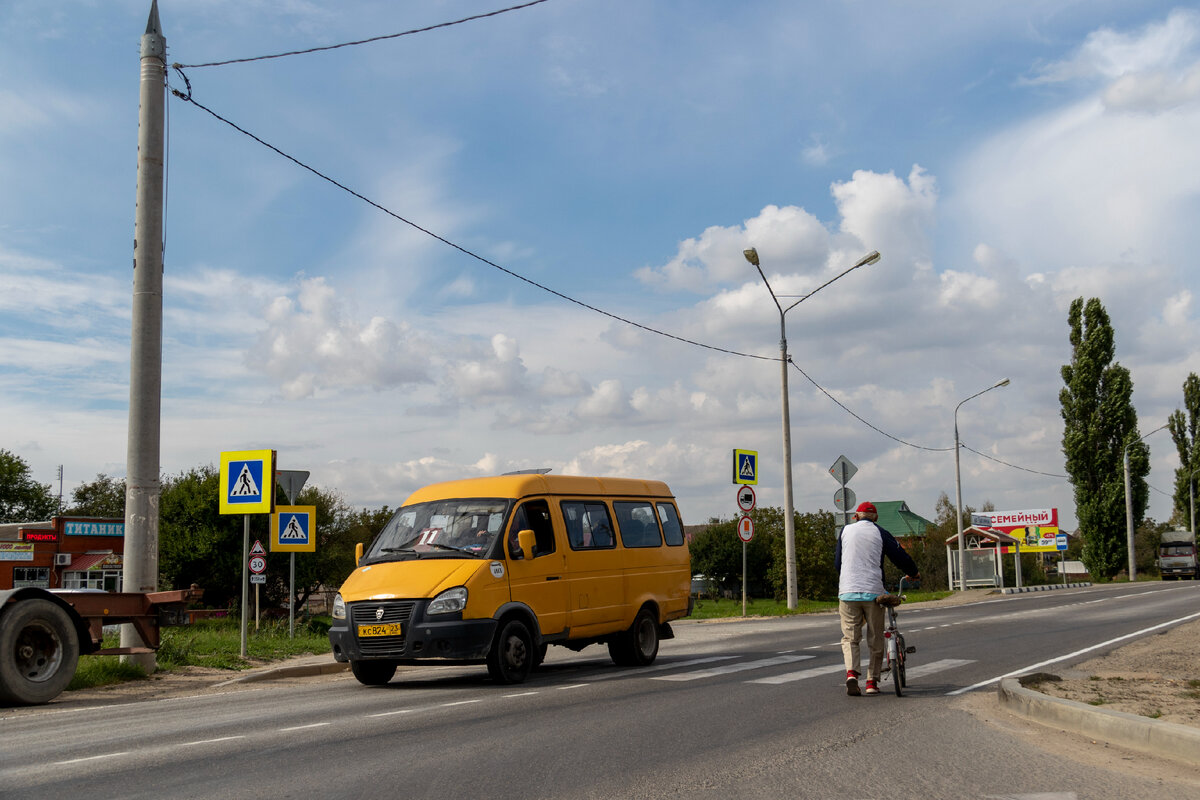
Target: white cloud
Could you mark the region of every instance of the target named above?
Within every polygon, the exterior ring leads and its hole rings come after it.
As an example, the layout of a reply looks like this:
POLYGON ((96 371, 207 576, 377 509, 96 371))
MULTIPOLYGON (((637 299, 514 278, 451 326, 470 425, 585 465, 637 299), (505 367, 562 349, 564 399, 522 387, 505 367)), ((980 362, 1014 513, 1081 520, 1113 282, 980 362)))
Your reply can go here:
POLYGON ((1058 83, 1075 80, 1114 79, 1133 74, 1149 72, 1161 67, 1176 65, 1191 54, 1200 40, 1200 13, 1187 9, 1176 9, 1162 22, 1149 23, 1135 33, 1121 33, 1108 28, 1101 28, 1088 35, 1084 43, 1068 58, 1043 65, 1036 70, 1029 82, 1035 84, 1058 83))
MULTIPOLYGON (((927 261, 930 255, 928 238, 933 225, 938 193, 935 179, 918 165, 913 165, 906 180, 898 178, 892 173, 881 174, 863 170, 855 171, 851 180, 833 184, 832 191, 842 218, 840 226, 841 230, 852 235, 859 248, 879 250, 892 262, 910 263, 916 261, 927 261)), ((845 253, 842 263, 854 263, 861 253, 845 253)))
POLYGON ((326 389, 343 390, 379 389, 429 381, 428 345, 405 325, 375 316, 363 324, 350 319, 346 308, 323 278, 302 280, 296 297, 284 296, 276 298, 267 309, 265 330, 260 333, 256 348, 246 354, 250 363, 261 364, 266 373, 279 383, 287 398, 294 399, 326 389))
POLYGON ((594 389, 591 395, 583 399, 577 404, 575 412, 580 419, 593 422, 626 419, 633 413, 628 396, 624 389, 621 381, 617 379, 608 379, 600 382, 594 389))

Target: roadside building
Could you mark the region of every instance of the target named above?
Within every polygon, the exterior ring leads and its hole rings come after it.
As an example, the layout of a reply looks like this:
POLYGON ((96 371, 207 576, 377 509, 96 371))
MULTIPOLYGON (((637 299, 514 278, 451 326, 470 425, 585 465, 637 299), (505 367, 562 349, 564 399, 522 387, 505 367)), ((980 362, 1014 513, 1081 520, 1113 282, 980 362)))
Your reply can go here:
POLYGON ((902 499, 894 501, 873 501, 878 513, 877 524, 893 535, 906 550, 915 543, 923 539, 929 529, 933 527, 934 523, 913 512, 902 499))
POLYGON ((81 589, 85 588, 120 591, 123 564, 124 520, 83 517, 54 517, 50 521, 0 524, 0 590, 30 586, 51 589, 81 589))

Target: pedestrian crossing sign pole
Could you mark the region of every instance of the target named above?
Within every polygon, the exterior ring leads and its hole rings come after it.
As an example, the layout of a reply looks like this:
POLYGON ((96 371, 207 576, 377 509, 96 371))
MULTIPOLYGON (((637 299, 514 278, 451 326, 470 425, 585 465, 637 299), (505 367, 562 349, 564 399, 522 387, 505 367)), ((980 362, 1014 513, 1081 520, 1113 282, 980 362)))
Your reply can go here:
POLYGON ((243 569, 241 616, 240 654, 243 659, 247 657, 247 627, 249 583, 248 562, 249 554, 250 514, 270 514, 275 507, 275 450, 223 451, 220 455, 219 514, 244 514, 242 559, 243 569))

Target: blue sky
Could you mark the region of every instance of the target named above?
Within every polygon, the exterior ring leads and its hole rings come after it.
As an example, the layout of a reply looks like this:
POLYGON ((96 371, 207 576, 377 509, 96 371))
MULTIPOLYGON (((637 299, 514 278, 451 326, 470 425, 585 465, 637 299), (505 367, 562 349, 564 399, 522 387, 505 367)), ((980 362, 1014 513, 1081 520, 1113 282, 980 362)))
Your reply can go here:
MULTIPOLYGON (((729 457, 735 447, 761 452, 760 505, 782 505, 778 311, 741 250, 754 245, 777 293, 808 293, 874 249, 884 258, 843 278, 788 313, 792 426, 797 508, 830 510, 837 485, 825 471, 843 453, 860 468, 850 485, 861 499, 902 499, 930 518, 939 493, 954 495, 953 412, 959 401, 1007 376, 1013 382, 961 407, 958 422, 965 445, 962 462, 963 503, 1007 510, 1059 507, 1064 526, 1075 526, 1072 492, 1062 473, 1059 367, 1070 358, 1065 311, 1074 297, 1100 297, 1114 320, 1118 360, 1131 370, 1143 433, 1182 405, 1182 381, 1200 366, 1194 257, 1200 249, 1200 11, 1160 2, 841 3, 553 0, 522 10, 416 35, 314 54, 185 70, 196 102, 466 252, 436 240, 323 181, 181 99, 170 97, 165 263, 162 469, 167 475, 219 460, 221 450, 276 448, 281 468, 301 469, 357 506, 398 505, 411 490, 434 480, 544 466, 559 472, 664 478, 676 492, 687 523, 736 513, 729 457), (631 326, 517 280, 481 259, 643 327, 631 326), (874 428, 855 419, 804 378, 805 374, 874 428), (690 345, 645 328, 740 354, 690 345)), ((149 0, 9 0, 0 7, 0 445, 23 456, 46 484, 64 464, 65 488, 125 469, 139 60, 149 0)), ((170 61, 192 66, 394 34, 499 9, 504 3, 161 0, 170 61)), ((1151 517, 1167 519, 1177 457, 1166 431, 1151 435, 1151 517)))

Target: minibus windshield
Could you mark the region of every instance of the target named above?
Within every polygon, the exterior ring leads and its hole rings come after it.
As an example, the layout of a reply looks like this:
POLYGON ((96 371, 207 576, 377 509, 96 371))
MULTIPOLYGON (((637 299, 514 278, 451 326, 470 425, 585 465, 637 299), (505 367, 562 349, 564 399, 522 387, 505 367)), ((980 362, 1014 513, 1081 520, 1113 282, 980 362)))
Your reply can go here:
POLYGON ((420 503, 400 508, 376 538, 367 555, 374 560, 436 556, 489 558, 498 539, 511 504, 510 500, 469 498, 420 503))

